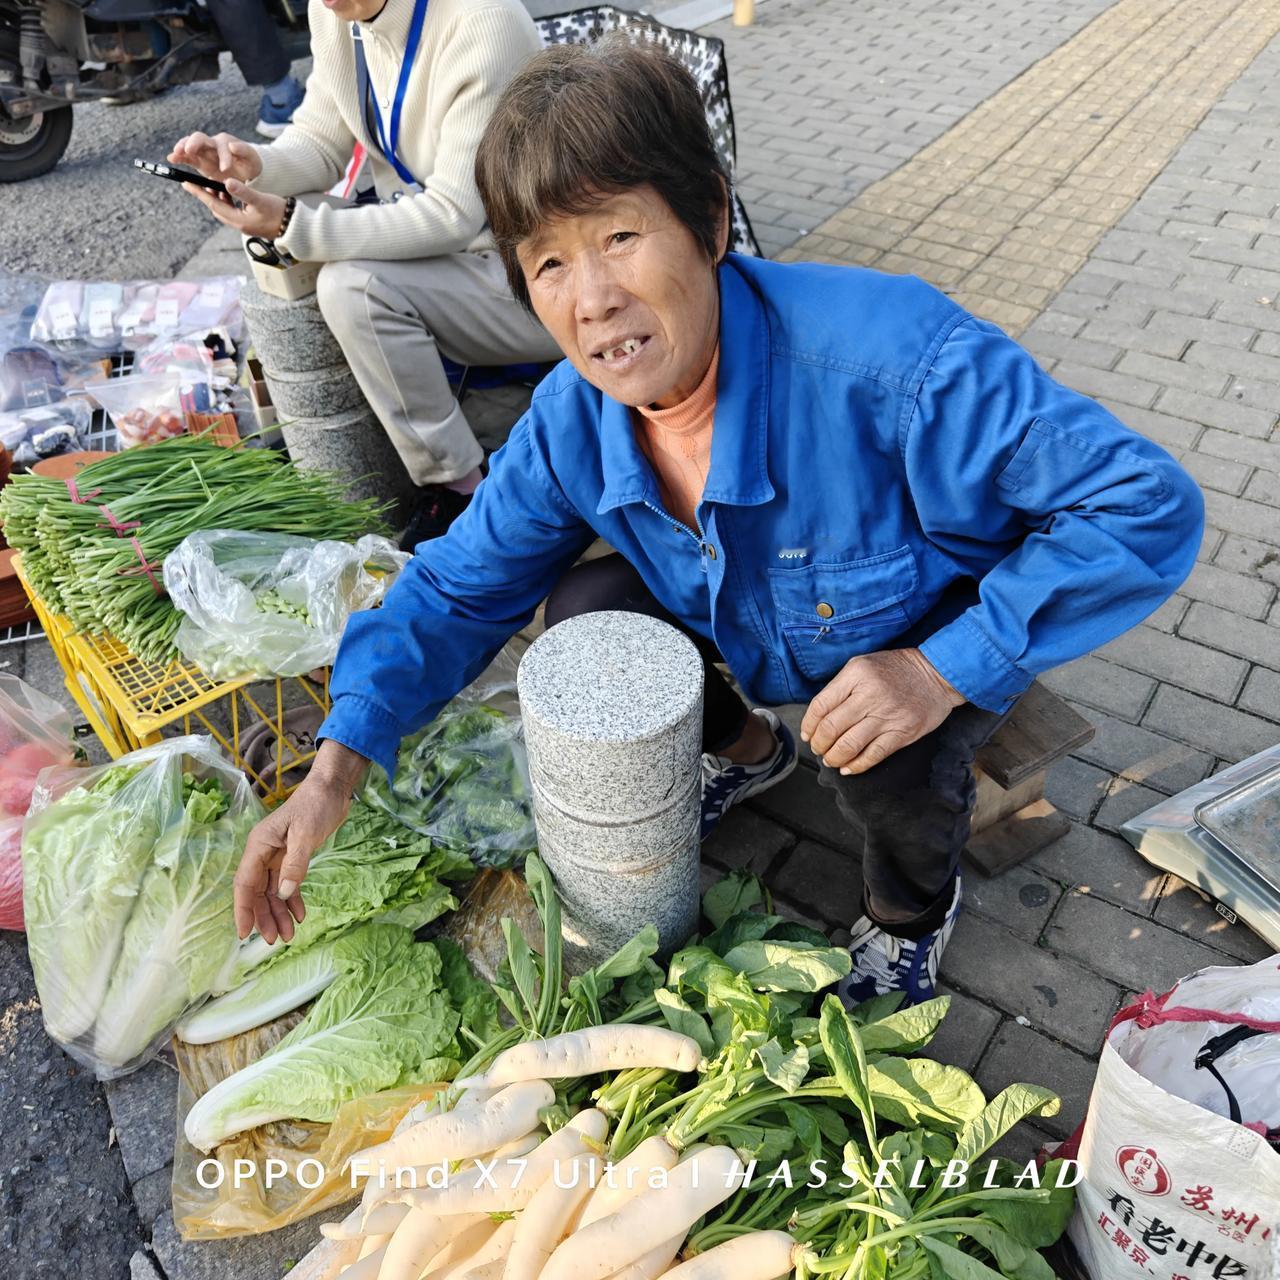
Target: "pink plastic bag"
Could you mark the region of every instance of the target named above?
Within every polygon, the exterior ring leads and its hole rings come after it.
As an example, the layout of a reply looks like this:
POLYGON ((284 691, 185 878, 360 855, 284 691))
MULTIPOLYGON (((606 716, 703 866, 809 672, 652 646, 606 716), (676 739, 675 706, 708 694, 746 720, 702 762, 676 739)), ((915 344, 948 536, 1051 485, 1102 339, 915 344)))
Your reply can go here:
POLYGON ((0 929, 23 930, 21 842, 22 827, 39 771, 48 766, 70 764, 75 755, 70 715, 62 706, 14 676, 0 673, 0 929))

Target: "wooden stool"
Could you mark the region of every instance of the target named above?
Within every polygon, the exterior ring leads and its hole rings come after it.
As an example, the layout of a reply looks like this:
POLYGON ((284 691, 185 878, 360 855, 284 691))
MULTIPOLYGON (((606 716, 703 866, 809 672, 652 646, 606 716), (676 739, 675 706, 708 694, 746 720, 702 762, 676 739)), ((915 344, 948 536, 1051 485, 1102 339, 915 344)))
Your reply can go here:
POLYGON ((1061 699, 1037 682, 1028 690, 1005 723, 978 753, 976 768, 977 798, 972 820, 972 834, 966 850, 969 860, 985 875, 994 876, 1043 849, 1066 833, 1071 822, 1043 797, 1047 768, 1093 738, 1095 727, 1061 699))

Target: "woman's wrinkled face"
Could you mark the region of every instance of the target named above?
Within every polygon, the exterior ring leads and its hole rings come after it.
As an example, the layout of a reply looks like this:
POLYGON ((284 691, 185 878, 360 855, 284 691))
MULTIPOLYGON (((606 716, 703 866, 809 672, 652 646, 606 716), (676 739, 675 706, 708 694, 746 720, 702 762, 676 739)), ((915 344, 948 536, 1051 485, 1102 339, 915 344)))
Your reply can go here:
MULTIPOLYGON (((719 335, 719 308, 716 269, 688 229, 653 188, 645 186, 606 196, 586 212, 553 219, 516 249, 535 312, 581 376, 612 399, 630 406, 678 404, 696 389, 709 364, 719 335)), ((727 219, 722 219, 721 252, 727 232, 727 219)))

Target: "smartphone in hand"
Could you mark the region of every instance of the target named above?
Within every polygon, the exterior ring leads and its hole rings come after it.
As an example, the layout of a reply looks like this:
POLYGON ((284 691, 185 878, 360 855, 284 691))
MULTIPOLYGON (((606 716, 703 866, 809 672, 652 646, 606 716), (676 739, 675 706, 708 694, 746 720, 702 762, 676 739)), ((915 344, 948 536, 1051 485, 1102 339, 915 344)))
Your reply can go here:
POLYGON ((208 178, 197 172, 170 165, 164 162, 151 162, 136 158, 133 162, 134 167, 158 177, 165 178, 178 183, 190 183, 224 195, 228 194, 225 184, 217 180, 208 178))

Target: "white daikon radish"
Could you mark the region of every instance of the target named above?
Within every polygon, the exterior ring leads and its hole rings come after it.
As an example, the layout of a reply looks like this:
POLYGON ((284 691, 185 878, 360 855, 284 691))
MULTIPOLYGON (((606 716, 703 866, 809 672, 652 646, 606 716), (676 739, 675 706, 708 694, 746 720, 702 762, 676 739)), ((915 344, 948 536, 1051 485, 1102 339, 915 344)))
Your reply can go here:
POLYGON ((576 1077, 632 1068, 656 1068, 687 1072, 696 1069, 703 1056, 695 1040, 668 1029, 650 1026, 628 1025, 591 1027, 540 1040, 526 1041, 500 1053, 485 1073, 455 1081, 455 1086, 491 1088, 516 1082, 576 1077))
POLYGON ((564 1237, 577 1210, 591 1192, 590 1170, 584 1147, 584 1155, 562 1162, 552 1177, 544 1181, 527 1206, 518 1216, 503 1280, 537 1280, 550 1255, 564 1237))
POLYGON ((307 1253, 289 1272, 295 1280, 336 1280, 342 1271, 357 1260, 359 1245, 356 1241, 335 1242, 323 1239, 307 1253))
POLYGON ((371 1177, 380 1161, 388 1167, 400 1166, 411 1167, 472 1157, 496 1149, 533 1131, 538 1125, 538 1111, 554 1102, 555 1094, 551 1086, 542 1080, 525 1080, 503 1090, 478 1108, 435 1115, 407 1129, 397 1137, 358 1153, 351 1161, 362 1161, 371 1177))
POLYGON ((713 1147, 674 1167, 666 1176, 666 1188, 643 1192, 624 1202, 615 1213, 575 1232, 554 1250, 539 1280, 602 1280, 652 1251, 677 1232, 686 1232, 695 1221, 730 1197, 740 1186, 746 1174, 741 1162, 730 1147, 713 1147))
POLYGON ((464 1214, 442 1217, 427 1208, 419 1208, 409 1212, 388 1241, 377 1280, 420 1280, 437 1254, 457 1235, 480 1222, 489 1220, 487 1214, 473 1215, 464 1214))
POLYGON ((673 1280, 777 1280, 791 1274, 800 1248, 789 1234, 779 1231, 758 1231, 741 1235, 714 1247, 683 1263, 665 1274, 673 1280))
POLYGON ((578 1114, 523 1159, 474 1166, 453 1176, 445 1188, 398 1192, 393 1201, 413 1207, 428 1207, 437 1214, 510 1212, 525 1208, 542 1182, 551 1176, 557 1160, 566 1160, 580 1153, 584 1137, 595 1143, 603 1142, 609 1123, 600 1111, 589 1109, 578 1114))
POLYGON ((496 1267, 499 1277, 505 1266, 516 1227, 516 1218, 508 1218, 501 1222, 494 1233, 472 1258, 462 1260, 439 1280, 479 1280, 474 1273, 488 1267, 496 1267))
POLYGON ((499 1228, 499 1224, 490 1214, 475 1215, 476 1221, 451 1239, 432 1261, 425 1280, 442 1280, 451 1271, 463 1264, 470 1266, 473 1260, 489 1241, 499 1228))
POLYGON ((629 1155, 613 1163, 604 1174, 583 1209, 575 1228, 577 1230, 613 1213, 625 1200, 649 1188, 649 1177, 657 1170, 665 1171, 674 1167, 678 1158, 677 1153, 662 1135, 655 1135, 642 1142, 629 1155))
MULTIPOLYGON (((361 1253, 358 1260, 340 1272, 340 1280, 377 1280, 378 1273, 385 1249, 385 1244, 381 1244, 369 1253, 361 1253)), ((362 1248, 368 1245, 367 1240, 362 1248)))
POLYGON ((371 1237, 385 1238, 391 1235, 400 1225, 408 1214, 407 1205, 383 1201, 366 1210, 363 1206, 358 1206, 340 1222, 320 1224, 321 1234, 331 1240, 366 1240, 371 1237))

